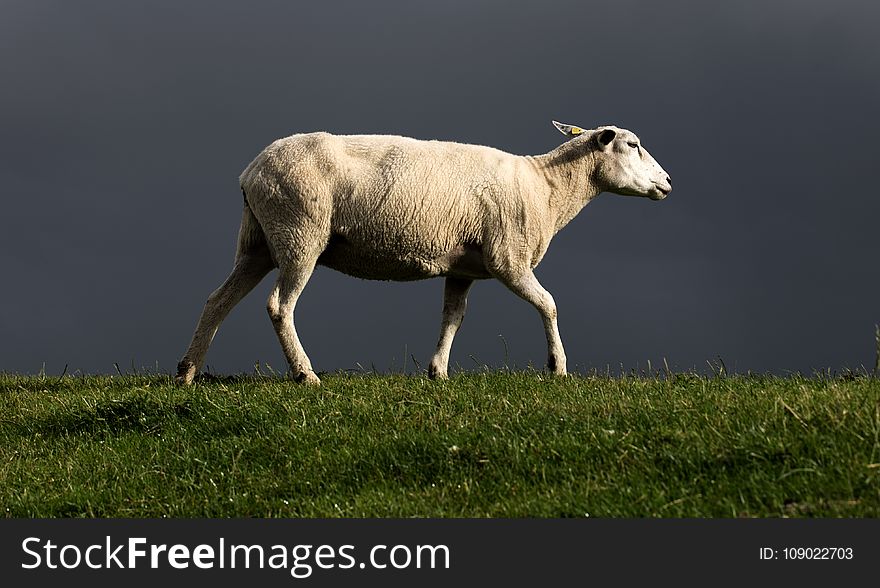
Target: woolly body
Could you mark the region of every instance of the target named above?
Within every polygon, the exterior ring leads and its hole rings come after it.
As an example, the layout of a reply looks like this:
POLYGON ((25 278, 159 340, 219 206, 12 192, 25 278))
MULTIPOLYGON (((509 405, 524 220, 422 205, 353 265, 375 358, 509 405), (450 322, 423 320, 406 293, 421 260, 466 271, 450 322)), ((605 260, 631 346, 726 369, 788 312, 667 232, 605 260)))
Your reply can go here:
POLYGON ((541 260, 556 229, 556 219, 549 206, 550 189, 532 158, 515 156, 493 148, 438 141, 422 141, 396 136, 333 136, 323 132, 280 139, 263 151, 242 174, 241 183, 246 199, 268 239, 276 259, 303 240, 323 240, 326 244, 317 262, 355 277, 386 280, 414 280, 446 275, 476 279, 493 277, 487 266, 502 272, 504 264, 514 262, 532 268, 541 260), (289 236, 291 216, 308 218, 314 234, 289 236))

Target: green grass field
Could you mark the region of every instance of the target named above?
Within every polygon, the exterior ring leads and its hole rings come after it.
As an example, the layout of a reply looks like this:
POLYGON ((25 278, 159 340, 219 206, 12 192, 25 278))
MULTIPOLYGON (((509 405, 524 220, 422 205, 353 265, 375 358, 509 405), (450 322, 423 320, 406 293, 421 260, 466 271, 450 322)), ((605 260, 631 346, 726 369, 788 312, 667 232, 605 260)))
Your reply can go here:
POLYGON ((668 377, 571 377, 559 380, 535 372, 461 374, 444 383, 415 376, 325 375, 322 388, 305 388, 280 379, 247 377, 207 380, 188 388, 175 387, 168 376, 56 377, 0 375, 0 509, 8 517, 228 517, 391 517, 739 517, 790 516, 875 517, 880 515, 880 380, 871 377, 827 378, 677 375, 668 377))

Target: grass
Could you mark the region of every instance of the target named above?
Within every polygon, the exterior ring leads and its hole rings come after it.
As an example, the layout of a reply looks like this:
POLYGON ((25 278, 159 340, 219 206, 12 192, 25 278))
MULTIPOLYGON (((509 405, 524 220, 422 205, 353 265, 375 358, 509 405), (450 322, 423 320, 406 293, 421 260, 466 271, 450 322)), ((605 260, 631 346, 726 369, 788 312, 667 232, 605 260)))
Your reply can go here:
POLYGON ((880 380, 865 376, 834 378, 672 375, 668 377, 572 377, 558 380, 535 372, 461 374, 444 383, 403 375, 325 375, 322 388, 306 388, 275 378, 240 377, 205 380, 188 389, 175 387, 168 376, 43 377, 0 375, 0 512, 11 517, 371 517, 586 517, 875 517, 880 515, 880 380))

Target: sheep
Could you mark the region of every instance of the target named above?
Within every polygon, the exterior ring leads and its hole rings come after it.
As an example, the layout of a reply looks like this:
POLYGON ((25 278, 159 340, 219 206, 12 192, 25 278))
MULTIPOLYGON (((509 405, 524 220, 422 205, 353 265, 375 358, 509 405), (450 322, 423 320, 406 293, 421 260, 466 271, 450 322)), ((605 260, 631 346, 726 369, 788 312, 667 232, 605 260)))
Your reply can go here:
POLYGON ((671 179, 641 144, 635 133, 612 125, 590 130, 553 121, 554 126, 570 139, 544 155, 520 156, 484 146, 383 135, 334 135, 324 132, 293 135, 273 142, 252 161, 240 176, 244 205, 233 270, 224 283, 209 296, 187 351, 178 365, 177 382, 191 383, 222 320, 274 267, 280 270, 266 308, 296 382, 321 384, 295 330, 293 314, 298 299, 317 263, 358 278, 403 281, 445 276, 440 336, 427 373, 432 378, 446 379, 451 345, 465 314, 468 291, 475 280, 494 278, 539 310, 548 343, 548 370, 557 375, 566 375, 566 355, 560 338, 555 300, 533 274, 553 238, 601 191, 661 200, 671 192, 671 179))

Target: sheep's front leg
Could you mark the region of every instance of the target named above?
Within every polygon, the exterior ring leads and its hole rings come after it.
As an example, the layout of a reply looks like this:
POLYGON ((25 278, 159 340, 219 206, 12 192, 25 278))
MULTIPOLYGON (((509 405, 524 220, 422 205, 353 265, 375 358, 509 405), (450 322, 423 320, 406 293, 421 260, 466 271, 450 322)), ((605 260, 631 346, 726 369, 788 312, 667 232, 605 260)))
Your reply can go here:
POLYGON ((555 302, 551 294, 543 288, 533 273, 529 271, 528 273, 515 277, 498 277, 510 290, 533 305, 540 313, 544 324, 548 346, 548 369, 556 375, 566 375, 566 357, 559 333, 557 322, 557 310, 555 302))
POLYGON ((446 277, 444 291, 444 297, 440 335, 436 350, 431 360, 428 373, 431 379, 447 379, 449 356, 454 337, 463 320, 467 304, 467 294, 474 280, 451 277, 446 277))

